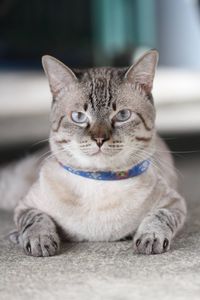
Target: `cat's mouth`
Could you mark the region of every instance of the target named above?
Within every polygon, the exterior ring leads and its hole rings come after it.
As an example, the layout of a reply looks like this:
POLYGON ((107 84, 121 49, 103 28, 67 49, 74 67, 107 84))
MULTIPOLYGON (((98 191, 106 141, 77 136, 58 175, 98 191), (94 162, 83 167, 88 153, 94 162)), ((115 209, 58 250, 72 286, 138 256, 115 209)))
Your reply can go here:
POLYGON ((105 150, 104 152, 100 147, 98 150, 90 152, 85 153, 90 156, 94 156, 105 155, 109 155, 109 152, 108 154, 105 150))
POLYGON ((107 156, 113 156, 117 154, 123 150, 123 147, 121 146, 113 147, 115 146, 106 145, 101 146, 103 147, 96 147, 98 146, 90 147, 80 147, 81 152, 82 152, 87 156, 93 157, 100 156, 100 157, 107 156))
POLYGON ((97 150, 97 151, 91 154, 91 156, 100 155, 98 154, 103 154, 102 150, 100 149, 97 150))

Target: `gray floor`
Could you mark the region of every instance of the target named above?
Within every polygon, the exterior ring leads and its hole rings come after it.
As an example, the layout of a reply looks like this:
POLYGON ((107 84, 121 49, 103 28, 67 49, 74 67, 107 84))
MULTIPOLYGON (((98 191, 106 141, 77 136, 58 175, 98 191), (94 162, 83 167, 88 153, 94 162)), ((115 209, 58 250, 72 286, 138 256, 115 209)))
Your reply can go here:
POLYGON ((115 299, 119 300, 134 299, 188 299, 200 299, 200 157, 187 159, 183 158, 179 166, 181 173, 181 184, 183 192, 186 196, 189 210, 188 221, 183 231, 175 241, 170 252, 161 255, 147 256, 139 256, 133 254, 131 242, 103 243, 91 243, 69 244, 64 246, 61 255, 49 258, 36 258, 25 256, 19 248, 13 246, 5 237, 7 233, 13 226, 12 215, 2 211, 0 215, 0 300, 37 299, 59 300, 74 299, 115 299))

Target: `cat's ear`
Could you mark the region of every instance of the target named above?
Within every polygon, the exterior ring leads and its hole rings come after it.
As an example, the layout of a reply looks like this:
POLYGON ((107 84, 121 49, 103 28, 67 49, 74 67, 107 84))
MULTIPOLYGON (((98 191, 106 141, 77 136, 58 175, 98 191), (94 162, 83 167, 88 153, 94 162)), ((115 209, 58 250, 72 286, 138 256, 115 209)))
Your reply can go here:
POLYGON ((56 96, 63 87, 68 86, 68 85, 77 81, 77 79, 75 75, 71 69, 70 69, 61 62, 53 57, 48 55, 46 55, 42 57, 42 64, 45 72, 48 78, 51 91, 54 97, 55 96, 56 96))
POLYGON ((125 75, 125 77, 129 82, 134 83, 138 83, 145 91, 148 95, 151 91, 153 86, 153 81, 157 64, 158 62, 159 55, 157 51, 158 50, 151 50, 147 52, 136 62, 136 63, 129 68, 125 75))

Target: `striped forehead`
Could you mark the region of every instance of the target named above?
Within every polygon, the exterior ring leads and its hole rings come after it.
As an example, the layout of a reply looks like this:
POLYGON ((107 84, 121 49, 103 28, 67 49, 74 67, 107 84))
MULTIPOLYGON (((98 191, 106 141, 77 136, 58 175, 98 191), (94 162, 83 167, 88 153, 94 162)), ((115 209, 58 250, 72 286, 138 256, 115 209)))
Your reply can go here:
POLYGON ((112 72, 110 72, 105 75, 107 76, 100 76, 96 77, 94 76, 90 76, 89 85, 89 102, 94 110, 99 110, 102 108, 108 108, 111 106, 113 98, 113 83, 112 72))

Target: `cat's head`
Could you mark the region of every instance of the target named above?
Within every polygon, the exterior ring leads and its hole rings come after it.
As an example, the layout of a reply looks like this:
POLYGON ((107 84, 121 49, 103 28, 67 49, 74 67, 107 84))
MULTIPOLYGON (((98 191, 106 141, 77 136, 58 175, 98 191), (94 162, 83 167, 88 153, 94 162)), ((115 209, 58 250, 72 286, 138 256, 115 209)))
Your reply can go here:
POLYGON ((80 169, 95 170, 123 170, 132 166, 136 163, 150 156, 154 150, 153 148, 155 133, 154 123, 155 119, 155 110, 151 93, 155 71, 158 59, 158 54, 156 50, 151 50, 145 54, 133 65, 129 68, 113 68, 109 67, 95 68, 84 70, 71 70, 62 63, 54 58, 49 56, 44 56, 42 60, 44 69, 48 78, 53 98, 51 114, 51 124, 50 143, 52 151, 56 158, 61 162, 80 169))

